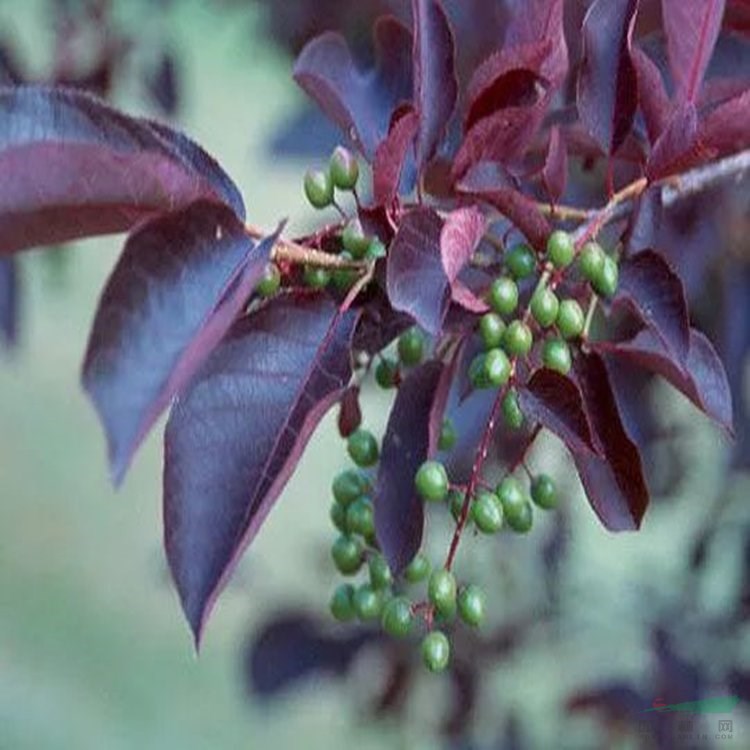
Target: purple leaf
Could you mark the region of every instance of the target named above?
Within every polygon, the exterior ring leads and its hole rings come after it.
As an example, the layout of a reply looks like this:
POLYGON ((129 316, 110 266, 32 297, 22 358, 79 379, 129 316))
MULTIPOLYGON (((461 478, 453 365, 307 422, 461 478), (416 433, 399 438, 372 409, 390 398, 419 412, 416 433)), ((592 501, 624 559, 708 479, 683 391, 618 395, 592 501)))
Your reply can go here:
POLYGON ((439 0, 412 0, 412 11, 414 22, 414 105, 419 116, 419 127, 417 135, 416 152, 417 169, 420 174, 434 155, 443 138, 456 103, 458 88, 455 67, 455 53, 453 35, 445 12, 439 0))
POLYGON ((653 145, 667 126, 671 110, 671 105, 660 70, 647 54, 634 45, 631 51, 631 60, 636 70, 638 85, 638 96, 641 111, 643 115, 649 139, 653 145))
POLYGON ((750 90, 746 90, 741 94, 719 105, 702 123, 700 140, 706 147, 716 151, 717 155, 724 156, 750 148, 750 90))
POLYGON ((18 283, 16 263, 13 258, 0 258, 0 342, 10 348, 16 343, 18 323, 18 283))
POLYGON ((695 103, 720 30, 725 4, 724 0, 662 0, 663 23, 666 36, 669 61, 679 100, 695 103))
POLYGON ((443 369, 435 391, 431 408, 428 427, 429 434, 427 455, 431 457, 439 451, 439 442, 451 392, 456 380, 457 369, 463 360, 463 346, 460 342, 455 348, 443 369))
POLYGON ((413 143, 418 129, 418 116, 410 106, 392 125, 386 139, 380 143, 375 153, 373 168, 373 192, 375 205, 390 205, 397 195, 404 164, 409 148, 413 143))
POLYGON ((552 204, 556 204, 565 192, 568 169, 566 145, 558 126, 554 126, 550 131, 550 135, 547 152, 542 170, 542 179, 548 198, 552 204))
POLYGON ((365 73, 358 69, 344 38, 339 33, 327 32, 310 41, 301 52, 294 67, 294 79, 332 121, 336 123, 368 160, 372 161, 377 146, 387 133, 391 115, 398 105, 412 99, 412 38, 410 33, 393 18, 383 18, 375 25, 375 69, 365 73))
POLYGON ((573 452, 573 458, 591 506, 605 527, 611 531, 633 530, 639 528, 649 501, 649 494, 644 477, 642 461, 637 447, 629 437, 623 425, 605 364, 597 353, 579 355, 575 361, 575 376, 583 396, 584 406, 589 419, 597 446, 597 453, 573 452))
POLYGON ((660 186, 651 186, 636 200, 634 209, 631 214, 623 240, 625 257, 632 256, 634 252, 650 246, 654 243, 661 225, 663 214, 663 208, 660 186))
POLYGON ((596 346, 599 351, 621 357, 641 367, 661 375, 686 396, 700 409, 720 425, 728 434, 732 435, 732 395, 723 365, 710 342, 703 334, 694 329, 690 329, 690 346, 684 365, 677 361, 655 333, 645 327, 632 339, 622 342, 600 342, 596 346))
POLYGON ((135 450, 159 416, 215 347, 241 311, 266 266, 276 235, 255 244, 229 207, 201 201, 174 213, 160 216, 143 225, 131 235, 103 292, 90 336, 82 375, 83 385, 95 405, 107 435, 111 471, 115 484, 122 482, 135 450))
POLYGON ((618 292, 614 302, 626 304, 635 311, 642 321, 653 329, 664 345, 680 363, 684 363, 687 357, 690 344, 690 328, 687 302, 682 282, 679 277, 662 256, 653 250, 646 249, 628 258, 621 265, 618 292))
POLYGON ((437 212, 428 208, 417 208, 404 216, 389 250, 387 265, 387 293, 394 310, 410 314, 422 328, 435 336, 440 333, 449 302, 449 281, 442 263, 440 242, 443 222, 437 212))
POLYGON ((474 295, 459 279, 459 275, 471 258, 482 238, 486 228, 486 219, 480 210, 474 207, 455 209, 446 218, 440 234, 440 249, 443 267, 451 288, 452 299, 473 312, 485 312, 488 308, 486 303, 474 295))
POLYGON ((621 146, 631 129, 638 102, 638 91, 636 73, 630 54, 633 33, 639 0, 596 0, 590 7, 585 17, 582 32, 583 56, 577 82, 577 101, 579 115, 585 127, 606 154, 611 155, 621 146))
POLYGON ((235 185, 210 157, 185 136, 162 125, 122 114, 80 91, 39 87, 0 88, 0 172, 5 176, 0 192, 0 254, 79 238, 128 230, 145 218, 181 208, 202 198, 230 206, 240 218, 244 218, 244 205, 235 185))
POLYGON ((519 392, 520 405, 525 416, 533 423, 537 422, 558 436, 572 453, 596 452, 589 421, 585 411, 580 390, 572 380, 549 369, 538 369, 519 392))
POLYGON ((357 315, 350 311, 342 315, 327 297, 287 294, 278 296, 236 323, 174 406, 165 433, 164 494, 165 546, 169 563, 185 613, 198 645, 209 612, 245 548, 251 542, 288 480, 318 422, 338 398, 351 377, 350 345, 357 315))
POLYGON ((359 428, 362 422, 362 414, 360 406, 360 389, 358 385, 352 385, 345 390, 341 396, 339 412, 337 424, 338 424, 339 433, 342 437, 346 438, 359 428))
POLYGON ((419 467, 428 457, 431 415, 444 367, 439 361, 429 361, 415 370, 401 383, 391 412, 383 441, 374 502, 376 536, 385 557, 394 573, 400 573, 419 550, 422 540, 424 520, 423 505, 414 488, 414 477, 419 467))

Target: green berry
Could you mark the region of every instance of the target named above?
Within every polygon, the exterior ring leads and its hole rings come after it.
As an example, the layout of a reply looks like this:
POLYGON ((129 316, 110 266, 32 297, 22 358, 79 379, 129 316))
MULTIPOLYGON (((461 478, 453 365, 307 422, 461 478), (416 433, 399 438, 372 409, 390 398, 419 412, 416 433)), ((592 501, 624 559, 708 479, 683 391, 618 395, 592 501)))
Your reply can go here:
MULTIPOLYGON (((336 288, 342 291, 346 291, 351 288, 359 276, 356 270, 347 268, 336 268, 331 271, 331 281, 336 288)), ((353 260, 353 255, 345 250, 340 253, 340 258, 346 260, 353 260)))
POLYGON ((524 500, 522 504, 511 514, 506 516, 507 525, 517 533, 526 533, 531 529, 533 522, 533 510, 531 502, 524 500))
POLYGON ((428 577, 431 569, 430 561, 424 553, 419 552, 406 567, 404 571, 404 578, 410 583, 419 583, 428 577))
POLYGON ((359 175, 359 166, 357 160, 349 150, 339 145, 331 155, 329 166, 330 173, 332 181, 336 188, 343 190, 352 190, 356 185, 359 175))
POLYGON ((387 357, 382 357, 378 363, 375 370, 375 380, 380 387, 386 390, 395 387, 397 381, 399 376, 399 367, 398 363, 395 359, 387 357))
POLYGON ((537 506, 543 509, 554 509, 557 505, 557 494, 555 484, 551 477, 546 474, 539 474, 533 480, 531 486, 531 495, 532 499, 537 506))
POLYGON ((352 620, 356 615, 354 604, 354 595, 355 591, 353 586, 349 584, 342 584, 335 589, 331 598, 329 607, 332 615, 337 620, 341 622, 346 622, 352 620))
POLYGON ((480 317, 479 330, 485 350, 492 349, 500 346, 506 328, 505 324, 498 314, 493 312, 489 312, 480 317))
POLYGON ((490 387, 486 380, 485 369, 485 362, 486 356, 484 353, 480 353, 473 358, 469 366, 468 373, 469 379, 473 387, 478 389, 490 387))
POLYGON ((418 493, 424 500, 441 502, 446 499, 448 493, 449 485, 447 473, 442 463, 435 461, 426 461, 420 467, 415 476, 415 486, 418 493))
POLYGON ((568 345, 564 340, 554 338, 545 341, 542 354, 542 359, 545 367, 564 375, 568 374, 572 366, 572 361, 570 349, 568 345))
POLYGON ((362 564, 363 554, 362 544, 354 538, 346 535, 340 535, 331 548, 331 554, 334 562, 338 570, 345 575, 350 575, 356 573, 362 564))
POLYGON ((577 301, 572 299, 565 299, 560 304, 556 322, 557 327, 561 335, 567 339, 572 339, 580 336, 583 331, 585 323, 585 317, 582 309, 577 301))
POLYGON ((280 289, 281 277, 279 269, 276 264, 271 262, 266 265, 262 276, 256 287, 256 291, 259 296, 267 298, 272 296, 280 289))
POLYGON ((364 428, 359 428, 348 437, 347 448, 349 455, 356 465, 363 467, 371 467, 377 463, 379 456, 379 450, 378 443, 373 434, 364 428))
POLYGON ((332 502, 330 510, 330 517, 333 524, 337 529, 343 533, 345 533, 347 529, 346 516, 346 509, 340 504, 336 502, 332 502))
POLYGON ((350 220, 345 227, 342 233, 342 242, 345 249, 356 259, 360 259, 364 258, 368 251, 371 242, 371 238, 365 235, 360 220, 355 218, 350 220))
POLYGON ((520 404, 517 392, 514 390, 509 390, 505 396, 502 403, 502 411, 505 423, 510 428, 516 430, 520 429, 524 420, 524 416, 520 404))
POLYGON ((428 597, 438 613, 444 616, 450 616, 455 612, 456 606, 456 599, 457 589, 456 580, 453 574, 447 570, 443 568, 433 571, 428 584, 428 597))
POLYGON ((588 281, 593 282, 600 274, 604 265, 605 259, 605 254, 601 246, 596 241, 588 241, 583 247, 580 252, 578 264, 581 273, 588 281))
POLYGON ((393 582, 392 573, 384 557, 378 553, 373 553, 369 559, 368 566, 370 581, 373 588, 377 590, 385 589, 391 586, 393 582))
POLYGON ((405 366, 413 366, 419 364, 424 355, 425 343, 425 339, 419 328, 413 327, 403 333, 399 338, 397 347, 400 360, 405 366))
POLYGON ((510 377, 511 371, 511 364, 505 351, 499 348, 495 348, 488 351, 485 356, 484 362, 485 378, 490 387, 500 387, 506 384, 510 377))
POLYGON ((413 619, 411 604, 407 598, 398 596, 389 600, 385 606, 382 613, 381 623, 384 631, 391 636, 401 638, 408 636, 411 630, 413 619))
POLYGON ((467 624, 474 627, 478 627, 484 621, 486 606, 486 597, 483 590, 475 584, 469 584, 461 589, 458 596, 458 608, 461 619, 467 624))
POLYGON ((524 357, 530 352, 533 345, 533 336, 529 325, 518 319, 511 322, 507 328, 503 337, 503 346, 506 352, 512 356, 524 357))
POLYGON ((500 315, 509 315, 517 308, 519 295, 518 288, 514 280, 507 277, 501 277, 494 280, 489 290, 488 301, 492 309, 500 315))
POLYGON ((593 280, 592 285, 597 293, 605 297, 612 297, 617 290, 619 275, 619 271, 617 263, 611 256, 605 256, 604 263, 600 272, 593 280))
POLYGON ((314 208, 319 209, 325 208, 333 202, 334 186, 329 171, 325 170, 311 170, 306 173, 304 180, 304 191, 308 201, 314 208))
POLYGON ((362 496, 369 488, 367 479, 358 471, 353 469, 349 469, 339 473, 334 479, 332 485, 332 489, 335 500, 343 506, 347 506, 355 500, 362 496))
POLYGON ((304 270, 303 279, 306 286, 317 289, 322 289, 327 286, 331 278, 328 270, 324 268, 315 266, 306 266, 304 270))
POLYGON ((564 268, 570 265, 575 255, 575 246, 571 235, 564 231, 560 230, 555 230, 550 234, 547 244, 547 250, 548 256, 553 265, 559 268, 564 268))
POLYGON ((383 605, 383 598, 381 592, 376 591, 368 584, 363 584, 355 590, 353 597, 354 608, 359 619, 363 621, 369 621, 378 619, 380 617, 383 605))
POLYGON ((362 497, 354 501, 346 510, 346 526, 349 533, 359 534, 365 537, 370 537, 374 532, 374 515, 371 501, 367 498, 362 497))
POLYGON ((531 302, 531 312, 538 324, 543 328, 548 328, 556 321, 559 310, 559 302, 557 297, 552 290, 544 287, 534 292, 531 302))
POLYGON ((370 241, 365 257, 370 260, 377 260, 386 257, 387 253, 387 248, 379 239, 375 238, 370 241))
POLYGON ((435 673, 444 671, 448 665, 450 658, 450 644, 448 639, 443 632, 435 630, 429 633, 423 638, 421 646, 421 652, 424 664, 429 671, 435 673))
POLYGON ((441 451, 448 451, 453 448, 457 441, 457 433, 455 427, 450 419, 447 418, 443 420, 437 448, 441 451))
POLYGON ((520 484, 514 477, 506 477, 497 488, 497 493, 503 508, 504 517, 507 525, 516 532, 525 533, 531 528, 533 513, 531 504, 526 497, 520 484))
POLYGON ((502 508, 498 499, 494 494, 486 491, 480 491, 473 503, 471 508, 472 518, 478 529, 484 533, 489 534, 493 534, 500 530, 503 521, 502 508))
POLYGON ((508 270, 513 277, 520 280, 527 278, 535 272, 536 268, 536 257, 534 252, 527 244, 519 244, 512 248, 508 253, 505 259, 505 263, 508 270))

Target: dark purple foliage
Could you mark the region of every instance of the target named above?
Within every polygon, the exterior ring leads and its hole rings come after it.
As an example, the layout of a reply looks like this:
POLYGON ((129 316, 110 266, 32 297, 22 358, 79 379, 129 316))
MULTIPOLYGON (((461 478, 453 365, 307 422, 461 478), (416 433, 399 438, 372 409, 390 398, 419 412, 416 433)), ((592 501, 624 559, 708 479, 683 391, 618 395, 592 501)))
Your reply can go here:
POLYGON ((656 142, 665 128, 670 116, 671 106, 661 73, 658 67, 645 52, 634 45, 631 50, 630 58, 634 66, 637 76, 639 105, 643 115, 649 140, 652 144, 656 142))
POLYGON ((705 147, 720 155, 727 155, 742 149, 750 148, 750 89, 732 98, 718 106, 715 110, 708 115, 702 124, 700 138, 705 147))
POLYGON ((346 438, 361 426, 362 420, 362 415, 360 405, 360 389, 358 385, 352 385, 343 392, 341 398, 337 423, 340 435, 346 438))
POLYGON ((657 186, 652 186, 645 191, 637 201, 628 223, 627 229, 623 238, 625 257, 632 256, 635 252, 654 245, 662 222, 664 209, 662 202, 661 189, 657 186))
POLYGON ((409 106, 393 123, 386 138, 377 148, 374 159, 373 168, 373 195, 376 205, 389 205, 398 194, 402 173, 408 152, 413 143, 417 132, 419 121, 417 113, 409 106))
POLYGON ((0 258, 0 343, 9 347, 15 344, 17 336, 18 320, 18 275, 15 260, 11 258, 0 258))
POLYGON ((356 314, 342 314, 324 297, 289 294, 278 297, 238 321, 173 407, 165 435, 164 494, 165 545, 170 566, 186 616, 198 643, 210 609, 248 543, 252 540, 291 475, 310 436, 324 414, 340 396, 351 375, 350 350, 356 314))
POLYGON ((459 275, 468 263, 485 233, 486 221, 484 214, 475 207, 456 209, 446 217, 440 234, 440 250, 443 267, 451 288, 452 299, 463 307, 474 312, 482 312, 488 309, 486 303, 474 295, 459 279, 459 275))
POLYGON ((675 110, 666 125, 664 130, 656 142, 647 163, 647 177, 653 181, 660 180, 673 174, 690 168, 706 158, 709 152, 699 139, 699 125, 698 114, 694 104, 687 101, 675 110))
POLYGON ((559 127, 553 127, 550 134, 546 157, 542 170, 542 179, 545 191, 550 202, 556 204, 564 194, 567 180, 568 165, 566 145, 559 127))

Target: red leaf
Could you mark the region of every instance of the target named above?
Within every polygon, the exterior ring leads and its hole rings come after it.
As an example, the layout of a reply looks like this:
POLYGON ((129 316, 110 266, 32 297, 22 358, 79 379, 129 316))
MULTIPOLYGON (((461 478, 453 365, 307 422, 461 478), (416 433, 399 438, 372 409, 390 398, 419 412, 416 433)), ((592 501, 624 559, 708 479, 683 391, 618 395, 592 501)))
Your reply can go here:
POLYGON ((414 141, 418 126, 418 116, 410 106, 392 125, 386 139, 380 143, 376 151, 373 168, 373 186, 374 202, 378 205, 389 205, 397 195, 404 163, 410 146, 414 141))
POLYGON ((670 116, 671 105, 660 70, 647 54, 635 45, 631 51, 631 58, 637 74, 639 103, 645 122, 649 140, 652 144, 656 142, 666 127, 670 116))
POLYGON ((440 236, 440 250, 443 267, 450 285, 453 299, 464 307, 474 312, 482 312, 488 309, 486 304, 472 293, 458 278, 460 273, 469 261, 482 238, 486 228, 486 219, 480 210, 474 207, 456 209, 446 217, 440 236))
POLYGON ((547 195, 552 204, 556 204, 564 193, 566 185, 568 168, 567 159, 567 153, 565 141, 558 126, 554 126, 550 131, 550 135, 547 152, 542 170, 542 178, 547 195))
POLYGON ((359 399, 360 393, 360 389, 358 385, 352 385, 344 391, 341 397, 338 419, 338 425, 339 433, 342 437, 346 438, 359 428, 362 422, 362 416, 359 399))
POLYGON ((720 105, 706 118, 701 127, 700 140, 706 147, 716 151, 717 155, 724 156, 750 148, 750 90, 746 90, 741 94, 720 105))

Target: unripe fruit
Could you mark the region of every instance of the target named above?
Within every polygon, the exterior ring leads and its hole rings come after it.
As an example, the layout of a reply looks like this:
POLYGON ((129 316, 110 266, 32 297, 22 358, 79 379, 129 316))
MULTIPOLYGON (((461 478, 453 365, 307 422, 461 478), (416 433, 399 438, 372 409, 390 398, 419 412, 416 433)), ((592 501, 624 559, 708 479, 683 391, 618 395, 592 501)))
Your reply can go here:
POLYGON ((399 373, 399 366, 397 360, 387 357, 382 357, 378 363, 375 370, 375 380, 380 387, 387 390, 394 387, 398 379, 399 373))
POLYGON ((346 524, 348 533, 359 534, 365 537, 371 536, 374 532, 374 518, 373 509, 371 501, 367 498, 362 497, 354 501, 346 510, 346 524))
POLYGON ((424 553, 419 552, 406 567, 404 571, 404 578, 410 583, 418 583, 426 579, 430 573, 431 567, 430 561, 424 553))
POLYGON ((311 170, 306 173, 304 180, 304 191, 308 201, 314 208, 319 209, 325 208, 333 202, 334 186, 329 171, 325 170, 311 170))
MULTIPOLYGON (((358 278, 358 273, 354 269, 342 268, 336 268, 331 271, 331 281, 336 288, 341 291, 346 291, 351 288, 358 278)), ((341 251, 339 258, 352 261, 353 257, 348 251, 341 251)))
POLYGON ((556 322, 557 327, 561 335, 567 339, 572 339, 580 336, 583 331, 585 323, 585 317, 582 309, 577 301, 572 299, 565 299, 560 304, 556 322))
POLYGON ((496 496, 492 493, 485 491, 480 491, 472 504, 471 511, 473 520, 479 530, 487 534, 493 534, 500 530, 503 521, 502 508, 496 496))
POLYGON ((543 509, 554 509, 557 505, 557 494, 554 482, 550 476, 546 474, 539 474, 533 480, 531 486, 531 495, 532 499, 537 506, 543 509))
POLYGON ((555 294, 549 289, 545 287, 536 291, 533 296, 531 302, 531 311, 536 321, 541 327, 546 328, 552 325, 556 320, 559 310, 559 301, 555 294))
POLYGON ((449 482, 447 473, 442 463, 435 461, 426 461, 420 467, 415 476, 415 486, 418 493, 424 500, 440 502, 444 500, 447 496, 449 487, 449 482))
POLYGON ((522 504, 516 508, 512 514, 506 516, 507 525, 517 533, 526 533, 531 529, 533 522, 533 510, 531 502, 525 499, 522 504))
POLYGON ((330 517, 333 524, 340 532, 344 533, 347 531, 346 518, 346 509, 340 504, 336 502, 332 502, 330 510, 330 517))
POLYGON ((341 472, 333 479, 332 488, 334 499, 343 506, 346 506, 363 495, 367 491, 369 486, 366 478, 359 472, 353 469, 349 469, 341 472))
POLYGON ((421 650, 423 661, 427 669, 431 672, 436 673, 444 671, 448 665, 450 658, 450 644, 448 638, 440 631, 435 630, 427 634, 422 641, 421 650))
POLYGON ((380 617, 383 605, 383 599, 381 593, 376 591, 368 584, 363 584, 356 589, 353 598, 354 608, 359 619, 363 621, 369 621, 377 619, 380 617))
POLYGON ((555 230, 550 234, 547 244, 547 251, 549 259, 556 268, 565 268, 571 263, 575 255, 575 247, 573 239, 567 232, 560 230, 555 230))
POLYGON ((407 598, 398 596, 393 598, 388 601, 383 610, 381 622, 384 631, 391 636, 401 638, 408 636, 412 627, 413 619, 410 602, 407 598))
POLYGON ((354 587, 349 584, 342 584, 336 588, 332 595, 330 602, 330 609, 331 613, 335 619, 341 622, 346 622, 352 620, 356 615, 354 604, 354 587))
POLYGON ((355 218, 350 220, 345 227, 342 233, 342 242, 345 249, 356 259, 360 259, 364 258, 369 248, 372 239, 364 234, 360 220, 355 218))
POLYGON ((536 268, 536 257, 534 252, 527 244, 519 244, 512 248, 508 253, 505 259, 505 264, 508 270, 513 277, 520 280, 527 278, 535 272, 536 268))
POLYGON ((505 423, 509 427, 515 430, 520 429, 523 423, 524 419, 517 392, 514 390, 509 390, 502 402, 502 411, 505 423))
POLYGON ((484 621, 486 606, 486 597, 482 589, 474 584, 470 584, 460 590, 458 597, 458 608, 461 619, 467 624, 474 627, 478 627, 484 621))
POLYGON ((330 272, 324 268, 315 266, 306 266, 304 270, 303 279, 305 285, 315 289, 322 289, 326 287, 330 280, 330 272))
POLYGON ((457 440, 457 433, 451 420, 446 418, 443 421, 438 443, 438 449, 442 451, 447 451, 453 448, 457 440))
POLYGON ((485 364, 486 354, 482 353, 475 356, 470 363, 468 370, 469 379, 473 387, 478 389, 490 387, 486 378, 485 369, 485 364))
POLYGON ((592 285, 597 293, 604 297, 612 297, 617 290, 619 278, 619 271, 617 263, 611 256, 605 256, 603 267, 599 273, 592 281, 592 285))
POLYGON ((567 343, 561 339, 548 339, 544 344, 542 356, 543 362, 546 367, 566 376, 572 367, 572 361, 570 349, 567 343))
POLYGON ((380 553, 375 553, 370 556, 368 564, 370 582, 373 588, 377 590, 386 589, 392 585, 393 579, 391 571, 384 557, 380 553))
POLYGON ((263 274, 256 287, 256 291, 259 296, 266 298, 274 295, 280 289, 281 277, 278 266, 274 263, 270 262, 265 266, 263 274))
POLYGON ((377 441, 372 433, 362 428, 358 428, 348 439, 347 448, 349 455, 356 465, 363 467, 371 467, 377 463, 379 456, 379 449, 377 441))
POLYGON ((581 249, 578 262, 578 266, 583 277, 591 282, 601 274, 605 259, 605 254, 601 246, 596 241, 588 241, 581 249))
POLYGON ((488 303, 494 311, 501 315, 509 315, 517 308, 519 295, 517 285, 511 278, 505 277, 501 277, 494 280, 490 288, 488 296, 488 303))
POLYGON ((331 554, 334 562, 338 570, 345 575, 350 575, 355 573, 361 567, 363 551, 361 543, 354 538, 346 535, 341 535, 334 543, 331 549, 331 554))
POLYGON ((333 152, 330 159, 329 168, 332 181, 336 188, 343 190, 352 190, 356 185, 359 175, 359 166, 357 160, 350 151, 342 146, 338 146, 333 152))
POLYGON ((425 344, 425 339, 419 328, 413 327, 402 334, 399 338, 397 347, 400 360, 405 366, 413 366, 418 364, 423 359, 425 344))
POLYGON ((511 322, 507 328, 503 337, 503 346, 506 352, 512 356, 524 357, 530 352, 533 345, 533 336, 530 327, 522 321, 517 319, 511 322))
POLYGON ((374 238, 369 243, 365 258, 369 260, 377 260, 386 257, 387 253, 387 248, 378 238, 374 238))
POLYGON ((456 580, 451 572, 443 568, 433 571, 430 577, 428 585, 428 597, 438 613, 446 617, 452 616, 456 608, 456 599, 457 589, 456 580))
POLYGON ((480 317, 479 330, 485 350, 496 348, 501 345, 506 326, 498 314, 493 312, 489 312, 480 317))
POLYGON ((510 377, 511 371, 511 364, 505 352, 501 348, 496 348, 488 351, 485 356, 484 363, 484 376, 490 387, 500 387, 506 384, 510 377))
POLYGON ((496 489, 496 494, 500 501, 503 509, 503 513, 507 516, 513 513, 525 500, 525 495, 521 486, 517 479, 509 475, 502 480, 496 489))

